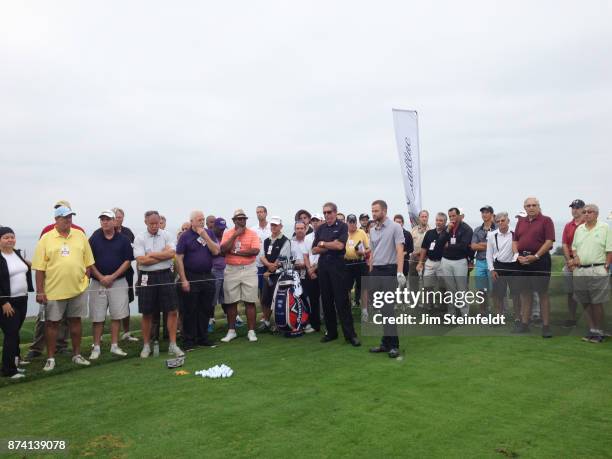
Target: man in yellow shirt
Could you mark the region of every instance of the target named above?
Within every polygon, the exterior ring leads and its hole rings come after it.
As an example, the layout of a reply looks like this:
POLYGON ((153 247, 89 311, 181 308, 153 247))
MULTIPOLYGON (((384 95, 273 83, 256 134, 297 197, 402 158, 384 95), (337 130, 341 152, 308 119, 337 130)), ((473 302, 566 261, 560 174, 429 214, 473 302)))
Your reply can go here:
POLYGON ((585 223, 576 228, 572 244, 572 253, 573 257, 568 263, 568 267, 573 271, 574 289, 574 295, 584 307, 588 317, 590 330, 583 340, 595 343, 602 343, 604 339, 603 325, 604 321, 604 312, 603 305, 609 299, 609 289, 608 270, 612 260, 612 231, 607 224, 598 221, 599 209, 595 204, 587 204, 584 208, 585 223))
POLYGON ((68 318, 73 352, 72 362, 81 365, 91 364, 80 355, 81 329, 81 318, 86 314, 87 300, 87 290, 89 283, 89 269, 95 263, 88 240, 82 231, 71 230, 73 210, 62 205, 55 210, 55 228, 42 236, 37 245, 32 263, 32 269, 36 270, 36 299, 38 303, 45 305, 45 328, 48 357, 43 371, 52 371, 55 367, 56 340, 59 324, 65 313, 68 318))
POLYGON ((345 248, 345 254, 344 258, 347 270, 347 280, 348 278, 347 290, 349 297, 349 304, 351 304, 350 298, 353 285, 355 285, 355 304, 358 308, 362 303, 365 311, 366 306, 366 302, 361 302, 361 277, 367 275, 367 270, 366 255, 369 251, 369 240, 366 232, 357 226, 357 217, 351 213, 347 218, 348 230, 348 239, 345 248))

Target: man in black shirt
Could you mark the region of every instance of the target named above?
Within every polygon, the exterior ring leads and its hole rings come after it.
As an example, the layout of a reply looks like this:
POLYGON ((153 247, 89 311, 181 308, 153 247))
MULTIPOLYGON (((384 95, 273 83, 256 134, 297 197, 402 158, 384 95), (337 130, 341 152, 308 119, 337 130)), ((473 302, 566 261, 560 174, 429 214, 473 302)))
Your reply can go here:
MULTIPOLYGON (((473 252, 470 247, 473 234, 472 228, 464 222, 459 216, 460 212, 458 208, 454 207, 448 210, 448 215, 450 222, 446 229, 441 235, 439 242, 444 245, 443 255, 441 263, 441 267, 444 278, 444 283, 448 291, 455 292, 462 291, 466 291, 468 286, 468 260, 473 252)), ((469 305, 466 305, 461 308, 458 308, 463 316, 469 315, 469 305)), ((454 305, 448 304, 448 313, 455 313, 454 305)))
MULTIPOLYGON (((123 226, 124 212, 121 208, 116 207, 112 209, 115 214, 115 231, 127 237, 131 244, 134 244, 135 236, 130 228, 123 226)), ((125 274, 125 278, 128 284, 128 293, 129 303, 133 302, 135 298, 134 295, 134 271, 131 264, 125 274)), ((134 337, 130 334, 130 316, 128 312, 128 316, 122 320, 122 325, 124 332, 121 338, 128 341, 138 341, 138 338, 134 337)))
POLYGON ((424 236, 419 252, 419 260, 415 270, 423 277, 423 288, 430 291, 439 287, 439 282, 442 277, 441 262, 444 246, 440 241, 441 236, 446 230, 447 217, 445 213, 440 212, 436 215, 435 224, 435 228, 427 231, 424 236))
POLYGON ((361 346, 355 332, 346 287, 347 283, 346 276, 346 269, 343 258, 345 253, 345 247, 348 237, 348 226, 344 223, 337 220, 337 205, 328 201, 323 207, 325 222, 316 230, 312 250, 314 254, 319 254, 318 273, 326 330, 326 334, 320 341, 327 342, 338 339, 336 311, 340 319, 343 332, 345 339, 354 346, 361 346))
POLYGON ((412 234, 404 228, 404 217, 400 214, 396 214, 394 217, 394 222, 398 223, 402 228, 403 233, 405 242, 404 243, 404 259, 403 272, 406 277, 408 277, 408 275, 410 264, 410 256, 414 250, 414 246, 412 234))

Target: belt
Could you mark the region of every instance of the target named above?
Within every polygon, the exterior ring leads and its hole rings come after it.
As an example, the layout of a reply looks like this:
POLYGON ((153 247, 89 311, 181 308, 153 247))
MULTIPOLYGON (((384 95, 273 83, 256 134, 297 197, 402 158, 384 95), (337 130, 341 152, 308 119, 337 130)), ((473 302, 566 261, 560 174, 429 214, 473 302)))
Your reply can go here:
POLYGON ((140 272, 144 274, 154 274, 168 272, 170 271, 170 268, 166 268, 166 269, 157 270, 147 271, 141 269, 140 272))
POLYGON ((580 268, 589 268, 594 267, 605 266, 605 263, 597 263, 599 264, 582 265, 580 265, 580 268))

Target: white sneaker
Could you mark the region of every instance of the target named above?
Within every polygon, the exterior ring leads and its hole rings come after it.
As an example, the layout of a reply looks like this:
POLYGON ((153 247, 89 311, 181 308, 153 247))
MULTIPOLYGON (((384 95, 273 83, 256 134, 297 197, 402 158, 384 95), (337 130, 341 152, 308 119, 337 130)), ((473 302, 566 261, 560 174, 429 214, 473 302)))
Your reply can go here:
POLYGON ((311 333, 315 332, 315 329, 310 325, 312 324, 307 324, 307 325, 304 329, 305 333, 311 333))
POLYGON ((9 379, 14 380, 22 379, 25 378, 25 374, 18 372, 9 378, 9 379))
POLYGON ((168 354, 170 355, 174 355, 177 357, 182 357, 185 355, 183 351, 175 344, 177 343, 171 343, 169 346, 168 350, 168 354))
POLYGON ((89 357, 90 360, 95 360, 99 358, 101 353, 100 348, 99 346, 94 346, 91 353, 89 357))
POLYGON ((237 334, 235 330, 231 329, 229 329, 225 337, 220 340, 222 342, 228 343, 229 342, 237 337, 237 334))
POLYGON ((55 359, 53 358, 48 358, 46 361, 43 371, 47 371, 45 372, 52 371, 55 367, 55 359))
POLYGON ((148 345, 144 345, 140 355, 141 358, 147 358, 150 356, 151 352, 150 346, 148 345))
POLYGON ((90 365, 90 362, 84 358, 79 354, 72 357, 72 362, 79 365, 88 366, 90 365))
POLYGON ((252 342, 256 342, 258 339, 256 335, 254 330, 249 330, 247 336, 249 341, 252 342))
POLYGON ((130 332, 125 332, 121 337, 122 340, 126 340, 128 341, 135 342, 139 341, 139 339, 131 335, 130 332))
POLYGON ((112 354, 123 357, 128 355, 127 354, 127 353, 122 350, 119 346, 115 345, 116 346, 111 346, 111 351, 110 349, 111 354, 112 354))
POLYGON ((17 368, 17 372, 23 374, 25 374, 26 370, 22 368, 17 368))

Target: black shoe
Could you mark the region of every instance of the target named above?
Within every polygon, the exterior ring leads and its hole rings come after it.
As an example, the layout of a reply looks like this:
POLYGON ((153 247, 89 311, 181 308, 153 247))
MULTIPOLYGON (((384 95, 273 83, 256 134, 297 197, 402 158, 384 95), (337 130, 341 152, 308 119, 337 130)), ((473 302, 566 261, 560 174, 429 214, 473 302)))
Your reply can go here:
POLYGON ((542 337, 545 338, 552 338, 552 334, 549 325, 544 325, 542 328, 542 337))
POLYGON ((370 348, 369 351, 371 353, 388 353, 389 351, 390 350, 381 345, 373 348, 370 348))
POLYGON ((392 358, 396 358, 400 356, 400 352, 398 348, 392 348, 388 353, 389 357, 392 358))
POLYGON ((516 334, 520 334, 529 333, 529 326, 526 324, 517 321, 513 330, 512 329, 512 333, 516 334))
POLYGON ((326 335, 323 336, 320 341, 323 343, 324 343, 336 340, 338 339, 338 336, 333 337, 326 334, 326 335))
POLYGON ((39 357, 43 354, 41 352, 33 350, 31 350, 27 353, 26 358, 26 360, 31 360, 35 358, 39 357))
POLYGON ((354 347, 358 347, 361 346, 361 343, 357 337, 356 336, 349 339, 350 344, 354 347))
POLYGON ((213 341, 211 340, 208 340, 204 341, 198 342, 198 346, 207 347, 215 346, 217 344, 213 341))

